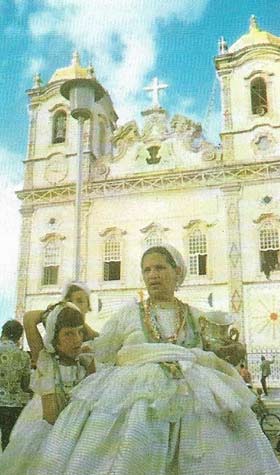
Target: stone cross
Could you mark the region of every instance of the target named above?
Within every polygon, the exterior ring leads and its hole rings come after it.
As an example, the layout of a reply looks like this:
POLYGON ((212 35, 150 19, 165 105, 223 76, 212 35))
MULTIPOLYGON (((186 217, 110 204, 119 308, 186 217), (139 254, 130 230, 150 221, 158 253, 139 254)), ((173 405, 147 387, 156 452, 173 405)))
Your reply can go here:
POLYGON ((160 108, 159 99, 159 91, 168 87, 168 85, 166 84, 160 84, 157 77, 156 76, 153 80, 151 85, 146 87, 144 87, 144 90, 151 92, 152 92, 152 107, 158 109, 156 108, 160 108))

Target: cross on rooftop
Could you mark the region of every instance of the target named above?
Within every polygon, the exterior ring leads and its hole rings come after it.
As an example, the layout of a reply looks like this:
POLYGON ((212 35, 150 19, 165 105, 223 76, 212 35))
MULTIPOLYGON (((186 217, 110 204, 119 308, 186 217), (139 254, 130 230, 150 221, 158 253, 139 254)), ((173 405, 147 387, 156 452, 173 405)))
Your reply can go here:
POLYGON ((151 92, 152 92, 152 107, 155 108, 160 108, 159 99, 159 91, 168 87, 168 85, 166 84, 160 84, 157 77, 154 77, 154 78, 151 85, 146 87, 144 87, 144 90, 151 92))

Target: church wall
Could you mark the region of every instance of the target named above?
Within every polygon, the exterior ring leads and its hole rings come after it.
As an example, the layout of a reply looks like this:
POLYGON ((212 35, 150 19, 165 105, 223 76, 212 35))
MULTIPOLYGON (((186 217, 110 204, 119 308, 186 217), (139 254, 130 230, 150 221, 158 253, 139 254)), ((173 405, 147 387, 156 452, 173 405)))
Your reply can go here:
POLYGON ((65 281, 71 278, 73 271, 73 245, 74 223, 74 208, 73 203, 50 206, 45 206, 38 208, 34 211, 31 234, 30 253, 31 257, 28 272, 28 280, 27 293, 34 294, 41 292, 46 293, 51 292, 57 292, 58 288, 64 285, 65 281), (47 236, 53 233, 58 235, 61 246, 61 265, 59 271, 59 279, 58 286, 42 286, 43 251, 47 236), (55 219, 56 223, 54 227, 50 227, 49 222, 51 218, 55 219))
MULTIPOLYGON (((245 283, 254 282, 261 282, 268 283, 264 274, 260 269, 259 238, 259 224, 255 222, 264 214, 273 213, 280 216, 279 187, 279 183, 273 182, 254 185, 246 185, 243 190, 242 197, 240 201, 240 226, 241 238, 242 268, 243 280, 245 283), (265 196, 273 197, 271 203, 266 204, 261 201, 265 196)), ((275 271, 270 274, 270 279, 275 280, 280 280, 280 272, 275 271)))
POLYGON ((188 225, 191 220, 200 220, 210 225, 207 229, 209 248, 209 276, 199 276, 188 278, 190 284, 200 281, 208 283, 213 281, 222 282, 227 280, 226 250, 224 216, 223 206, 218 205, 218 193, 214 190, 195 190, 191 191, 179 191, 159 192, 155 194, 145 193, 137 195, 126 195, 95 200, 89 222, 89 266, 88 279, 93 282, 93 286, 122 285, 118 283, 103 283, 102 278, 102 261, 100 257, 102 253, 102 246, 103 238, 99 235, 107 229, 114 226, 127 233, 123 235, 124 250, 126 258, 125 275, 123 285, 130 287, 140 286, 140 270, 135 272, 135 264, 139 262, 144 245, 145 234, 141 232, 145 227, 154 222, 166 229, 163 234, 163 239, 179 248, 186 257, 186 248, 184 240, 186 233, 184 226, 188 225))

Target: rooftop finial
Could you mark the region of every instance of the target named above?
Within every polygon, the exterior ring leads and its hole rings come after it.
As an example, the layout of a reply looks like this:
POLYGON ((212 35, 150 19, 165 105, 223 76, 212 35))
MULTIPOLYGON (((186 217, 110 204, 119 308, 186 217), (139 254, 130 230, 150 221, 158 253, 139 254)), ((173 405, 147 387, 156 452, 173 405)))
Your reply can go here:
POLYGON ((151 86, 144 87, 144 90, 151 92, 152 92, 152 108, 154 109, 158 109, 160 108, 159 99, 159 91, 168 87, 168 85, 166 84, 160 84, 157 77, 155 77, 152 82, 151 86))
POLYGON ((36 88, 40 88, 42 84, 42 81, 40 73, 36 73, 36 74, 33 79, 34 81, 33 86, 34 90, 36 88))
POLYGON ((257 19, 255 15, 251 15, 250 18, 250 32, 253 31, 260 31, 259 25, 258 24, 257 19))
POLYGON ((218 42, 218 48, 220 56, 222 54, 226 54, 228 51, 228 46, 226 41, 223 36, 221 36, 218 42))
POLYGON ((91 63, 92 62, 90 62, 87 68, 87 77, 91 79, 92 78, 94 78, 95 74, 94 68, 93 67, 91 63))
POLYGON ((80 66, 80 58, 79 54, 77 50, 76 49, 73 53, 72 60, 72 65, 75 66, 80 66))

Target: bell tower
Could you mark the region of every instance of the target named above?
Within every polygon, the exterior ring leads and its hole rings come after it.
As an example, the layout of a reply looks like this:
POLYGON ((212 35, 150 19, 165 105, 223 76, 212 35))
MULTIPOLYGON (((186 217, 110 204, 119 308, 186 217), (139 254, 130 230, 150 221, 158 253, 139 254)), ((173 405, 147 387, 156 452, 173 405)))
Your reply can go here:
POLYGON ((229 47, 223 37, 219 42, 219 53, 215 60, 216 69, 221 85, 221 97, 223 117, 223 126, 221 136, 225 161, 256 161, 279 157, 280 147, 280 38, 259 28, 256 17, 252 15, 250 19, 249 32, 245 34, 229 47))

